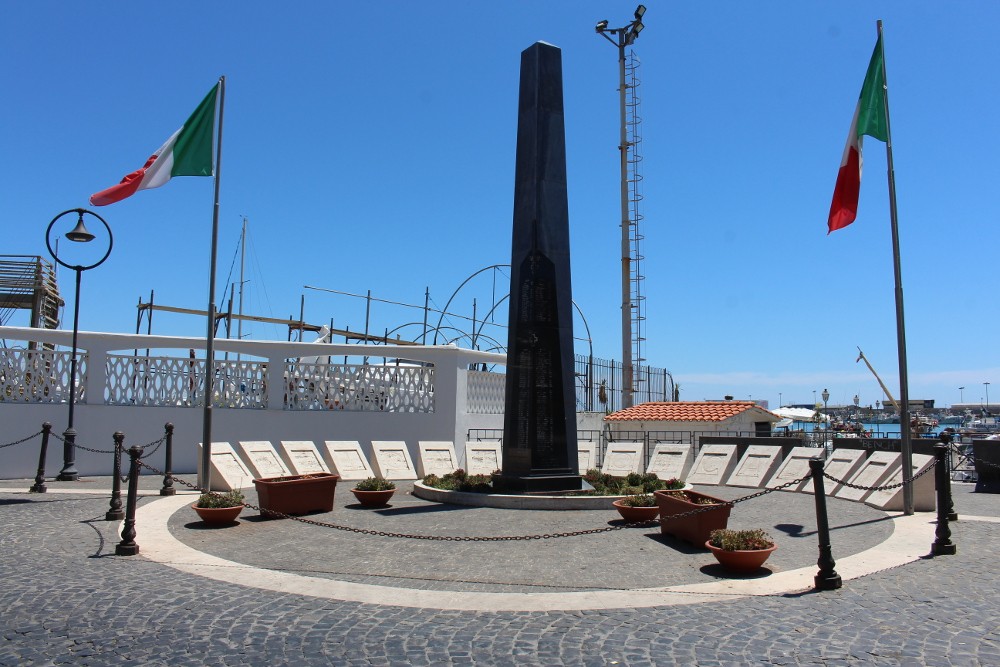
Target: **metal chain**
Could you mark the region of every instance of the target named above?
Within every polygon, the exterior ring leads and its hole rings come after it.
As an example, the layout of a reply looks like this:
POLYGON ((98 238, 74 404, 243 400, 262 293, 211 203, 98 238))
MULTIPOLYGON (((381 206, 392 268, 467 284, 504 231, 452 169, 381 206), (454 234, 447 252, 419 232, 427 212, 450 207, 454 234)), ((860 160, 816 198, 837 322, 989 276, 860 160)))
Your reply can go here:
POLYGON ((0 449, 1 449, 21 444, 34 438, 43 433, 45 431, 38 431, 36 433, 16 441, 0 445, 0 449))
MULTIPOLYGON (((504 536, 444 536, 397 533, 345 526, 337 524, 298 517, 265 509, 250 503, 243 503, 247 507, 270 516, 290 519, 301 523, 355 533, 375 536, 434 541, 475 542, 494 542, 538 540, 599 534, 630 528, 652 527, 664 521, 682 518, 717 509, 725 504, 729 506, 801 483, 811 477, 811 473, 804 477, 731 501, 708 505, 683 513, 652 520, 625 523, 606 527, 567 532, 532 535, 504 536)), ((138 465, 146 468, 158 475, 163 475, 193 490, 200 490, 197 486, 186 481, 166 474, 152 466, 139 460, 138 465)), ((209 492, 210 495, 219 496, 217 492, 209 492)))
POLYGON ((880 486, 867 486, 850 483, 844 480, 841 480, 825 472, 823 473, 824 477, 834 482, 852 489, 870 491, 885 491, 900 488, 907 484, 911 483, 928 473, 934 470, 935 466, 931 465, 926 468, 909 479, 905 479, 898 483, 891 484, 880 486))

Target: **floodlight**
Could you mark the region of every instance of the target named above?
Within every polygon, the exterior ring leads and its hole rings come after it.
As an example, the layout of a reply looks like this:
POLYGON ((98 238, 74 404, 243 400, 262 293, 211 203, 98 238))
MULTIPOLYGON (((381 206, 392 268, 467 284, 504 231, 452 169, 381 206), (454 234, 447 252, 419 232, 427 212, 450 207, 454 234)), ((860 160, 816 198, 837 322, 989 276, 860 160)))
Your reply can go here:
POLYGON ((646 10, 645 5, 639 4, 634 13, 635 20, 641 20, 646 10))
POLYGON ((594 30, 598 33, 602 33, 607 28, 608 24, 608 20, 602 20, 597 23, 594 30))

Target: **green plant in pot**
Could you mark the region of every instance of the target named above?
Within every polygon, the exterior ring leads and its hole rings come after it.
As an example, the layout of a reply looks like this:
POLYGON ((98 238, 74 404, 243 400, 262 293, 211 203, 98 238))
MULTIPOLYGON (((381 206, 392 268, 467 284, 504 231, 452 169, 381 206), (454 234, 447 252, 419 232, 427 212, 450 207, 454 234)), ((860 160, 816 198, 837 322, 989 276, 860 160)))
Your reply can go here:
POLYGON ((616 509, 625 521, 631 523, 652 521, 657 518, 659 511, 658 503, 652 494, 637 493, 614 501, 612 504, 616 509))
POLYGON ((393 495, 396 487, 393 481, 375 477, 371 477, 358 481, 351 491, 362 506, 371 507, 379 507, 387 505, 393 495))
POLYGON ((706 545, 724 568, 741 573, 751 573, 757 571, 764 563, 777 547, 772 537, 761 528, 743 530, 721 529, 712 531, 706 545))
POLYGON ((245 499, 244 495, 240 489, 234 489, 224 492, 213 492, 203 493, 192 507, 205 523, 216 525, 229 524, 234 523, 244 507, 245 499))

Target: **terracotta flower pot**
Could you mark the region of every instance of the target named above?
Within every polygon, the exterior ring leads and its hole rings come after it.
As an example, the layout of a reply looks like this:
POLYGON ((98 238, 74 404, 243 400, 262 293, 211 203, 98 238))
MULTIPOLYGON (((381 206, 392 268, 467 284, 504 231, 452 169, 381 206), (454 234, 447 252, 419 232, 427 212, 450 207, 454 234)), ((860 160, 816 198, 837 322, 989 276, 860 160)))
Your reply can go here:
POLYGON ((262 514, 269 515, 279 514, 296 515, 318 512, 328 512, 332 510, 335 490, 339 475, 328 473, 305 474, 271 478, 253 479, 257 491, 262 514))
POLYGON ((624 505, 622 500, 616 500, 611 503, 627 523, 652 521, 656 519, 659 513, 659 506, 643 507, 636 507, 624 505))
POLYGON ((396 489, 380 490, 367 490, 351 489, 351 491, 361 505, 369 507, 381 507, 388 504, 396 489))
POLYGON ((704 544, 713 554, 721 565, 728 570, 739 573, 749 573, 756 572, 776 549, 776 544, 767 549, 753 550, 743 550, 727 551, 712 545, 709 540, 704 544))
POLYGON ((682 491, 654 491, 658 503, 661 527, 661 534, 671 535, 698 547, 704 545, 713 530, 726 528, 731 508, 724 500, 694 491, 686 490, 682 491), (714 501, 717 505, 705 505, 692 501, 700 499, 708 499, 714 501), (675 519, 671 518, 675 515, 684 514, 696 510, 704 510, 693 515, 675 519))
POLYGON ((235 523, 237 518, 245 507, 242 505, 231 507, 218 508, 198 507, 196 503, 191 505, 203 522, 212 525, 226 525, 235 523))

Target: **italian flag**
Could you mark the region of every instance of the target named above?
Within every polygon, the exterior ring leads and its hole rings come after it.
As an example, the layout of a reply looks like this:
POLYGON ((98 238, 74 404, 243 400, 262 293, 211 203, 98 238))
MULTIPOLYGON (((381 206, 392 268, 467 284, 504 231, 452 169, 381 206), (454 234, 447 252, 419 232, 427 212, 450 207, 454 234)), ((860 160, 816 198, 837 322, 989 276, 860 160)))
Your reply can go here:
POLYGON ((181 128, 176 131, 157 151, 150 156, 142 168, 126 175, 120 183, 90 196, 90 203, 95 206, 103 206, 123 200, 138 191, 162 186, 175 176, 213 176, 213 154, 212 150, 216 104, 219 87, 218 83, 202 101, 181 128))
POLYGON ((888 140, 888 118, 882 40, 880 35, 874 49, 851 125, 837 179, 828 221, 828 233, 849 225, 855 220, 857 212, 862 168, 862 139, 865 134, 884 142, 888 140))

